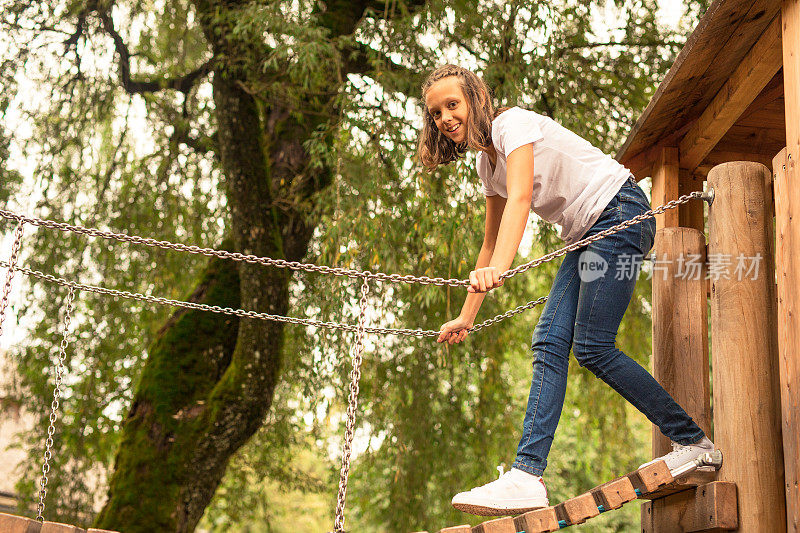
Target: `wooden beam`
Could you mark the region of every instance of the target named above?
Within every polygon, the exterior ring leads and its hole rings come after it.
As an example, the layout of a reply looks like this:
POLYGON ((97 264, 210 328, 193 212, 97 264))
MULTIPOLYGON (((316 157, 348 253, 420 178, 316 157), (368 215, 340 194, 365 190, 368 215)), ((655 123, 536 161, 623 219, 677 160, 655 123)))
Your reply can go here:
MULTIPOLYGON (((678 198, 679 163, 678 158, 678 149, 674 147, 662 147, 653 166, 651 200, 653 208, 678 198)), ((657 229, 678 226, 679 222, 679 215, 677 209, 671 209, 656 216, 656 223, 657 229)))
MULTIPOLYGON (((659 271, 652 276, 652 317, 653 375, 666 390, 704 432, 710 434, 711 425, 706 284, 706 241, 704 233, 692 228, 680 227, 669 227, 657 231, 654 257, 659 263, 659 271)), ((669 439, 661 433, 657 426, 653 426, 652 443, 653 457, 658 457, 672 451, 669 439)))
MULTIPOLYGON (((705 219, 704 210, 705 202, 695 200, 678 206, 679 218, 679 226, 694 229, 705 235, 705 219)), ((704 177, 696 173, 691 173, 679 168, 678 194, 681 196, 696 191, 702 191, 704 186, 704 177)))
POLYGON ((782 415, 786 480, 787 522, 792 533, 800 532, 800 434, 800 329, 800 292, 797 288, 800 281, 800 183, 800 88, 800 0, 782 0, 784 85, 786 136, 785 173, 781 176, 780 187, 776 178, 776 225, 779 235, 778 247, 782 253, 778 271, 779 311, 779 357, 782 403, 782 415))
POLYGON ((711 312, 713 386, 714 390, 714 441, 725 457, 718 479, 735 482, 743 505, 740 521, 741 530, 750 533, 768 533, 786 531, 783 460, 781 435, 777 342, 777 304, 771 238, 771 217, 768 225, 765 187, 771 172, 761 164, 750 162, 733 162, 717 166, 709 172, 708 183, 715 191, 715 199, 709 211, 709 236, 708 253, 709 271, 712 281, 711 312))
MULTIPOLYGON (((642 505, 642 533, 686 533, 691 532, 736 530, 739 526, 737 511, 737 486, 732 482, 713 482, 693 489, 648 502, 642 505)), ((745 505, 741 514, 746 514, 749 508, 745 505)), ((750 531, 742 528, 741 532, 750 531)))
POLYGON ((691 171, 698 167, 703 160, 775 75, 781 67, 781 16, 776 16, 730 77, 726 82, 700 117, 680 142, 680 159, 682 167, 691 171))
POLYGON ((31 519, 3 513, 0 513, 0 532, 7 533, 40 533, 41 527, 40 522, 31 519))
POLYGON ((44 521, 41 528, 40 533, 85 533, 84 529, 72 525, 54 522, 44 521))

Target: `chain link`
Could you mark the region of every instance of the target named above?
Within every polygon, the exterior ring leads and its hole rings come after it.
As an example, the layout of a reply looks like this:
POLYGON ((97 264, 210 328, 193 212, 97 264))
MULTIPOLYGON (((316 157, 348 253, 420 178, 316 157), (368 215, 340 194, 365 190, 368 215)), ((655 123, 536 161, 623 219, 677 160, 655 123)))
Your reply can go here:
POLYGON ((49 462, 52 457, 52 447, 54 443, 55 425, 61 397, 63 393, 61 387, 65 370, 67 340, 71 321, 71 314, 73 302, 75 295, 75 286, 69 285, 66 305, 62 339, 60 343, 60 350, 56 367, 55 385, 50 415, 42 467, 42 475, 40 483, 39 500, 37 508, 37 521, 44 521, 43 514, 45 507, 46 490, 50 468, 49 462))
POLYGON ((648 218, 653 218, 669 209, 675 208, 684 203, 694 198, 703 198, 707 193, 700 191, 694 191, 653 209, 643 213, 591 236, 583 239, 529 262, 507 271, 500 276, 500 279, 506 279, 552 260, 589 244, 618 232, 632 225, 640 222, 648 218))
POLYGON ((350 464, 351 447, 355 429, 355 420, 358 401, 362 359, 364 347, 365 318, 368 292, 368 280, 364 279, 361 286, 360 295, 358 324, 353 356, 353 366, 350 376, 351 377, 345 434, 342 452, 342 462, 334 524, 334 533, 344 533, 344 511, 350 464))
MULTIPOLYGON (((96 293, 138 300, 139 301, 218 313, 241 317, 258 319, 353 332, 357 331, 357 326, 352 324, 323 321, 263 313, 248 310, 225 307, 158 297, 78 283, 28 268, 15 266, 14 270, 30 276, 60 285, 96 293)), ((438 337, 439 332, 432 330, 374 327, 365 327, 366 333, 389 334, 402 336, 425 337, 438 337)), ((498 315, 473 327, 469 331, 474 332, 529 309, 546 301, 547 296, 529 302, 503 314, 498 315)), ((0 260, 0 266, 5 267, 10 263, 0 260)))
POLYGON ((12 244, 12 252, 8 263, 4 262, 0 263, 4 265, 8 265, 8 269, 4 286, 2 292, 2 299, 0 299, 0 338, 2 337, 4 317, 7 306, 16 264, 17 262, 24 230, 24 222, 19 220, 14 232, 14 240, 12 244))
MULTIPOLYGON (((0 217, 43 227, 137 244, 235 260, 294 270, 323 273, 339 276, 397 283, 415 283, 442 286, 470 286, 470 281, 450 278, 404 275, 325 266, 271 258, 176 243, 120 233, 108 232, 91 228, 20 215, 0 208, 0 217)), ((506 279, 552 260, 574 250, 617 232, 633 224, 678 206, 694 198, 703 197, 707 194, 702 191, 694 191, 601 232, 505 272, 500 277, 506 279)))

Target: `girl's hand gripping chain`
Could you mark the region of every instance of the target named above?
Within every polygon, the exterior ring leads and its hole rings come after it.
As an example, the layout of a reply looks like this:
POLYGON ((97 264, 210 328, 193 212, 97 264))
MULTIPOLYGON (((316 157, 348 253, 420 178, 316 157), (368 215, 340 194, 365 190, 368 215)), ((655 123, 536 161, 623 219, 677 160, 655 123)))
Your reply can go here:
POLYGON ((473 321, 461 316, 460 316, 455 319, 443 324, 440 329, 440 334, 436 341, 440 343, 447 341, 450 345, 461 342, 465 339, 469 332, 468 330, 473 326, 473 321))
POLYGON ((487 267, 479 268, 471 272, 469 278, 471 284, 467 290, 471 293, 480 293, 487 292, 492 289, 502 286, 505 281, 500 279, 501 272, 497 267, 489 266, 487 267))

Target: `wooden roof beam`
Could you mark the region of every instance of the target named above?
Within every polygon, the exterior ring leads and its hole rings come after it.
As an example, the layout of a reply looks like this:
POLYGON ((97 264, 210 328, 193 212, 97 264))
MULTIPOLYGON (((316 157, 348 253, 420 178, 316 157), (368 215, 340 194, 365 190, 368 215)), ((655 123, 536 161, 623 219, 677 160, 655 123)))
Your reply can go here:
POLYGON ((772 21, 703 113, 680 142, 680 166, 691 171, 697 168, 725 134, 776 74, 782 65, 781 18, 779 14, 772 21))

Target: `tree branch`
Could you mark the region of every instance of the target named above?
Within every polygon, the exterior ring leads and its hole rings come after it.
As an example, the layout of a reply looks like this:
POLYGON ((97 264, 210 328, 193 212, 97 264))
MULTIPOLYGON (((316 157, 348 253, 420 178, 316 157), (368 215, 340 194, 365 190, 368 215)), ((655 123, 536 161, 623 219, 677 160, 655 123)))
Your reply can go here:
POLYGON ((190 91, 198 80, 206 76, 213 68, 213 59, 210 59, 196 69, 182 76, 152 80, 135 80, 131 78, 130 67, 130 60, 131 54, 121 36, 116 30, 108 12, 99 11, 98 14, 104 29, 112 39, 114 43, 115 50, 119 56, 119 64, 122 87, 130 94, 152 93, 167 89, 173 89, 185 94, 190 91))

